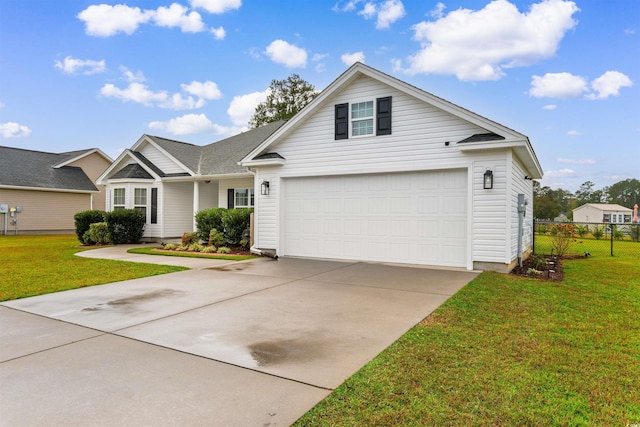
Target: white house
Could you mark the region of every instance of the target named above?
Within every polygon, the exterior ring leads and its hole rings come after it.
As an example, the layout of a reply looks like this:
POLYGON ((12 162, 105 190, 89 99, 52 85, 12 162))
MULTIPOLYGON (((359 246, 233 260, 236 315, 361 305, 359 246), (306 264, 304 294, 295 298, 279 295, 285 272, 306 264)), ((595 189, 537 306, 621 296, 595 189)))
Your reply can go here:
POLYGON ((573 210, 573 222, 598 223, 631 223, 633 211, 629 208, 616 204, 587 203, 573 210))
POLYGON ((146 135, 119 157, 98 181, 108 186, 107 209, 120 206, 144 209, 147 213, 146 237, 169 238, 193 229, 193 213, 208 207, 255 206, 254 252, 275 251, 276 255, 430 265, 508 271, 514 266, 519 254, 526 256, 532 245, 532 180, 543 177, 541 167, 526 136, 358 62, 327 87, 311 103, 289 121, 271 124, 203 147, 146 135), (519 196, 529 204, 521 203, 519 212, 519 196))

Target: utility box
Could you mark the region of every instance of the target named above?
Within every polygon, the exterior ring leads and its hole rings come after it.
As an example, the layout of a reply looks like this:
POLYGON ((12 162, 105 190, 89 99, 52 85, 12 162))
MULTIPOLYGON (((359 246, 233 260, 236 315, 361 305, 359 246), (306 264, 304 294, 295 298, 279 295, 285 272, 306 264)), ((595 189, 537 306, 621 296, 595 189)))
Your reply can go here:
POLYGON ((5 214, 9 212, 9 205, 7 204, 0 204, 0 214, 5 214))

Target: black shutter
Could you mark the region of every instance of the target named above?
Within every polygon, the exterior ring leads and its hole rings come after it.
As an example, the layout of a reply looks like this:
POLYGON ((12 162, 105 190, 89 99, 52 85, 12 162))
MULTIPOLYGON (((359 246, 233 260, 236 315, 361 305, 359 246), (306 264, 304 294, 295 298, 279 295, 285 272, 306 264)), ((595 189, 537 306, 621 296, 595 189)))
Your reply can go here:
POLYGON ((151 224, 157 224, 157 217, 158 205, 157 194, 158 196, 157 188, 152 188, 151 191, 151 224))
POLYGON ((234 189, 230 188, 229 190, 228 188, 228 204, 227 208, 229 209, 233 209, 235 205, 234 206, 235 200, 235 193, 234 189))
POLYGON ((349 104, 347 103, 335 105, 335 140, 348 139, 348 116, 349 104))
POLYGON ((390 95, 389 97, 379 98, 376 99, 377 105, 376 131, 376 135, 391 135, 391 124, 392 98, 390 95))

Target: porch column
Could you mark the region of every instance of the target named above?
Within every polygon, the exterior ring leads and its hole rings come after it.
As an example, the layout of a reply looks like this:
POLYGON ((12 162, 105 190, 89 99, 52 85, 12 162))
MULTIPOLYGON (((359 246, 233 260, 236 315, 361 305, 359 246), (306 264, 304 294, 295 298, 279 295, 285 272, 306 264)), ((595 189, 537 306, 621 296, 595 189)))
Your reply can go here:
POLYGON ((194 181, 193 186, 193 230, 191 231, 196 231, 197 229, 195 217, 195 214, 200 210, 199 207, 199 181, 194 181))

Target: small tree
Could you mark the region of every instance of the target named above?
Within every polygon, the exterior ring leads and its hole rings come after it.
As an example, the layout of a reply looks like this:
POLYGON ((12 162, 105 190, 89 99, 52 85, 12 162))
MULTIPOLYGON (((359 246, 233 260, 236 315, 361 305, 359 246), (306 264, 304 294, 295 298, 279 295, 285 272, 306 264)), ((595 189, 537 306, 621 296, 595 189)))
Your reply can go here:
POLYGON ((297 74, 293 74, 285 80, 272 80, 269 89, 269 93, 265 102, 260 103, 256 108, 254 113, 249 122, 250 128, 256 128, 263 125, 281 120, 286 120, 292 117, 314 99, 317 93, 314 86, 308 82, 302 79, 297 74))
POLYGON ((556 254, 559 258, 565 255, 570 247, 574 242, 574 236, 575 230, 574 226, 570 223, 563 223, 561 224, 556 224, 552 226, 552 240, 551 245, 552 249, 552 253, 556 254))

